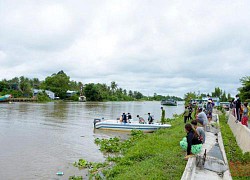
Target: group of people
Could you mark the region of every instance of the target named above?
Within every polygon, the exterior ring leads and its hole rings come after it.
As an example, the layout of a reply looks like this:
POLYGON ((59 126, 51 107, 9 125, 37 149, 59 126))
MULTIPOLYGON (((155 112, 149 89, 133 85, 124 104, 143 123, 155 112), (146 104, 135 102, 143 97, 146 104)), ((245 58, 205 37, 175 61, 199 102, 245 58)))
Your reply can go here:
POLYGON ((202 144, 206 143, 205 142, 205 133, 207 125, 212 119, 213 103, 212 99, 210 98, 209 97, 205 108, 201 107, 195 107, 195 118, 193 121, 192 115, 193 111, 192 104, 189 104, 189 106, 185 106, 185 110, 183 114, 184 118, 185 128, 187 135, 180 141, 180 145, 183 149, 187 151, 187 155, 184 159, 188 159, 190 155, 199 153, 200 152, 202 148, 202 144), (187 123, 188 120, 192 119, 191 123, 187 123), (200 124, 200 126, 197 125, 200 124))
POLYGON ((236 118, 236 123, 240 122, 244 125, 248 127, 248 121, 250 114, 250 106, 247 102, 241 103, 241 101, 239 96, 238 93, 235 97, 235 99, 232 99, 230 106, 231 109, 232 107, 232 112, 233 114, 236 118))
POLYGON ((192 104, 187 105, 189 106, 185 106, 185 109, 183 114, 184 118, 184 123, 185 123, 190 120, 193 120, 192 116, 193 110, 192 104))
POLYGON ((187 134, 186 137, 183 138, 181 142, 180 140, 180 145, 183 149, 187 151, 187 155, 184 159, 188 159, 190 155, 199 153, 200 152, 202 148, 202 144, 206 143, 205 142, 205 134, 206 126, 208 122, 206 114, 202 111, 202 108, 198 108, 198 112, 197 119, 191 121, 191 125, 190 123, 185 124, 185 130, 187 134), (202 125, 198 127, 198 123, 202 125))
POLYGON ((132 119, 132 115, 129 113, 127 114, 123 113, 120 118, 120 122, 127 123, 131 123, 132 119))
MULTIPOLYGON (((120 118, 120 122, 125 123, 131 123, 132 119, 132 115, 129 113, 127 114, 123 113, 120 118)), ((152 113, 148 113, 148 124, 152 124, 154 119, 152 115, 150 114, 152 113)), ((138 118, 140 124, 147 124, 145 120, 141 116, 137 115, 137 119, 138 118)))

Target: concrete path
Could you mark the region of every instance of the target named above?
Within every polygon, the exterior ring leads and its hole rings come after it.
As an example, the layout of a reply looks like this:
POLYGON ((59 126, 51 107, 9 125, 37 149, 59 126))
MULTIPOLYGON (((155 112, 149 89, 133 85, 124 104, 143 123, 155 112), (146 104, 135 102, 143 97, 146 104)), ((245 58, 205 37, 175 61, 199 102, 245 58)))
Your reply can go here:
POLYGON ((219 119, 217 114, 214 114, 211 122, 207 127, 207 132, 205 132, 206 136, 206 141, 203 145, 201 153, 190 158, 189 159, 187 163, 186 167, 181 179, 184 180, 201 180, 199 179, 206 180, 230 180, 232 179, 229 171, 228 164, 221 135, 221 134, 218 127, 219 119))

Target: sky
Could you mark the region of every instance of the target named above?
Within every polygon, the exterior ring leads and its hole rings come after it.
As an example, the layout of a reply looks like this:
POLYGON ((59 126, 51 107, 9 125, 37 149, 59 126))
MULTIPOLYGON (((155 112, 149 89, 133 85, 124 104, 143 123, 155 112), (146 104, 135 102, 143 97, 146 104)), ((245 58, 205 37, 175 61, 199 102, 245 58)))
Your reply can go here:
POLYGON ((138 91, 146 95, 160 94, 183 97, 187 92, 210 93, 214 91, 215 87, 219 87, 234 96, 241 85, 240 78, 250 75, 250 10, 250 1, 236 0, 194 0, 190 1, 182 0, 36 0, 0 0, 0 80, 23 76, 43 80, 47 77, 62 70, 73 80, 85 83, 104 83, 108 85, 114 80, 123 89, 138 91))

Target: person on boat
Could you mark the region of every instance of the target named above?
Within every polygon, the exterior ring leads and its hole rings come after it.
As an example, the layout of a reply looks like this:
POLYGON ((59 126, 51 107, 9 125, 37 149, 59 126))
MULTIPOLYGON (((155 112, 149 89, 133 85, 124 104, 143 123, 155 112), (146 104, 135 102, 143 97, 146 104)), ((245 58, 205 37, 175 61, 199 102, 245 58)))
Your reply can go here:
POLYGON ((204 130, 205 131, 206 131, 206 127, 208 123, 207 115, 203 112, 202 108, 198 108, 198 112, 197 119, 196 118, 197 122, 198 122, 203 126, 204 130))
POLYGON ((123 113, 122 116, 122 121, 123 123, 127 123, 127 117, 125 113, 123 113))
POLYGON ((137 118, 139 118, 139 123, 142 124, 146 124, 145 120, 141 117, 138 115, 137 114, 137 118))
POLYGON ((165 111, 163 107, 161 107, 162 113, 161 120, 161 124, 164 124, 165 120, 165 111))
POLYGON ((151 124, 153 123, 153 118, 150 114, 149 112, 148 115, 148 123, 151 124))
POLYGON ((132 115, 129 113, 128 112, 127 118, 129 123, 131 123, 132 119, 132 115))

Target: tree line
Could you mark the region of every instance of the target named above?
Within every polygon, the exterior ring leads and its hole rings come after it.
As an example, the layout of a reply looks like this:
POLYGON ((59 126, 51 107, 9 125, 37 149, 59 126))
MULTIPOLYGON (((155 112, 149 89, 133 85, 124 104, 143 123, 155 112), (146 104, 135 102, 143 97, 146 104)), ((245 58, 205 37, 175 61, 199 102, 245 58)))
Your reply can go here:
MULTIPOLYGON (((72 81, 68 75, 61 70, 57 73, 52 74, 52 75, 47 77, 42 81, 37 78, 30 79, 26 77, 22 76, 18 78, 18 77, 13 78, 9 80, 3 79, 0 83, 0 95, 10 94, 14 97, 33 97, 33 89, 49 90, 55 93, 55 96, 63 100, 68 99, 73 100, 77 100, 80 95, 85 95, 88 101, 123 101, 146 100, 155 100, 157 101, 168 98, 171 98, 175 100, 182 100, 181 98, 173 96, 165 96, 154 94, 154 96, 146 96, 141 93, 142 92, 123 89, 114 81, 112 81, 110 85, 103 84, 97 83, 98 84, 92 83, 84 84, 81 82, 72 81), (77 92, 73 96, 67 97, 67 90, 75 91, 77 92)), ((46 99, 46 95, 45 92, 38 94, 38 96, 46 99)))
MULTIPOLYGON (((244 101, 250 102, 250 76, 247 76, 242 78, 241 77, 240 81, 242 85, 242 86, 237 89, 239 91, 239 95, 243 102, 244 101)), ((214 91, 209 94, 210 96, 219 98, 220 102, 228 102, 233 100, 234 98, 234 96, 230 96, 232 95, 230 93, 226 93, 225 90, 220 89, 219 87, 215 87, 214 91)), ((184 101, 187 103, 189 103, 191 99, 202 99, 203 97, 207 97, 208 94, 203 93, 189 92, 184 95, 184 101)))

